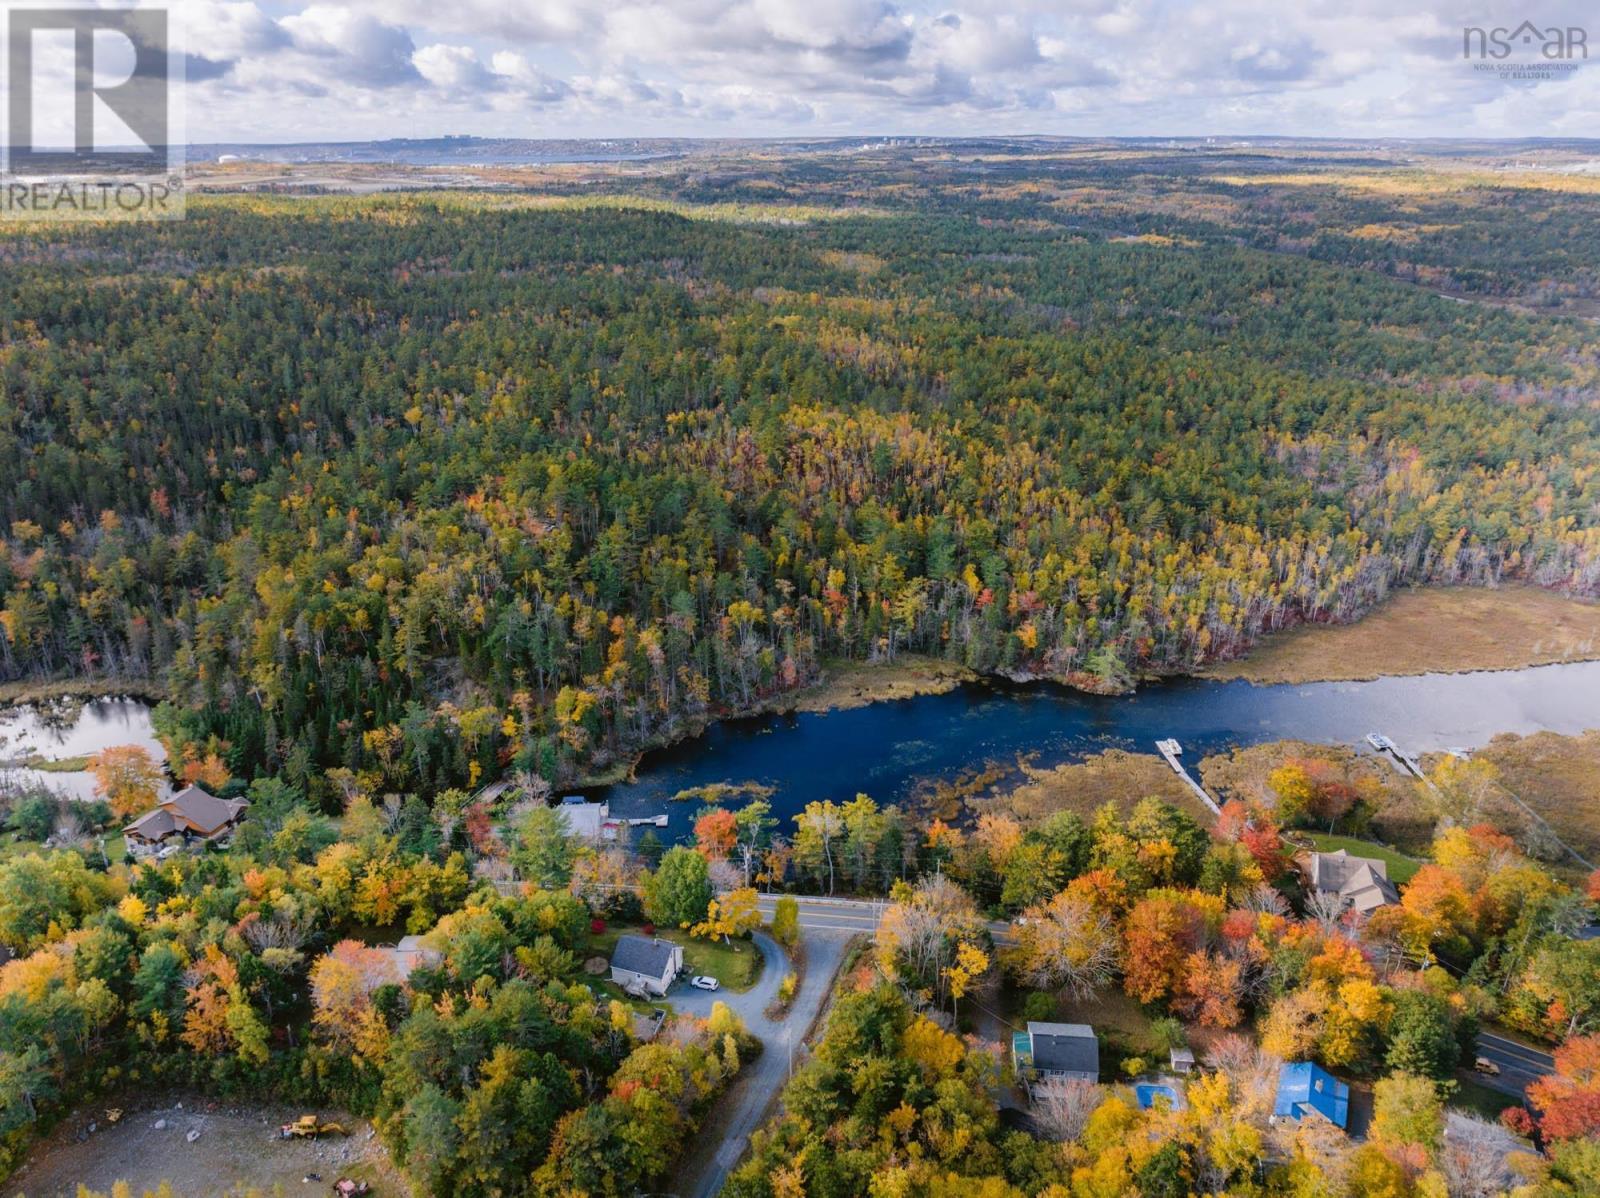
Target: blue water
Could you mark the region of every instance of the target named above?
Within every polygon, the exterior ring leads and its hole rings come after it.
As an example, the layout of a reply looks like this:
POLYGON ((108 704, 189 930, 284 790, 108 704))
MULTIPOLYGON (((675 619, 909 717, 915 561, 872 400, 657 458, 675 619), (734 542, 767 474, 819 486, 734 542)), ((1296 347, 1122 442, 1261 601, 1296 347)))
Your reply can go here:
POLYGON ((1181 1102, 1178 1092, 1173 1086, 1163 1084, 1141 1083, 1133 1087, 1139 1106, 1143 1109, 1152 1109, 1157 1099, 1165 1099, 1172 1109, 1180 1109, 1181 1102))
POLYGON ((1041 768, 1079 759, 1110 747, 1151 753, 1156 739, 1173 736, 1183 744, 1186 763, 1229 747, 1285 738, 1356 745, 1371 731, 1386 733, 1407 753, 1484 745, 1497 733, 1548 730, 1569 734, 1600 726, 1600 661, 1512 671, 1389 677, 1372 681, 1260 686, 1241 681, 1178 679, 1145 686, 1135 696, 1093 696, 1050 684, 992 687, 973 683, 953 691, 829 713, 766 717, 718 724, 699 737, 646 756, 632 780, 590 794, 608 799, 616 816, 668 813, 670 837, 683 836, 699 805, 668 802, 678 790, 714 783, 755 781, 774 787, 774 815, 789 817, 815 799, 845 800, 862 791, 882 803, 904 803, 930 781, 949 781, 992 762, 1014 772, 1019 753, 1041 768))

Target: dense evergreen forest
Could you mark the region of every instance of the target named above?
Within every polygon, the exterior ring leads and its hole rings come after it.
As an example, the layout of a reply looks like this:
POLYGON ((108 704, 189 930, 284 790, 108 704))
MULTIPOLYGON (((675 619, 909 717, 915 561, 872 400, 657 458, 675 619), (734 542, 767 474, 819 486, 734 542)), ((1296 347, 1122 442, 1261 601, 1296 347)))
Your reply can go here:
POLYGON ((748 710, 814 680, 830 658, 881 659, 911 650, 994 671, 1108 688, 1243 652, 1265 629, 1358 615, 1398 583, 1485 584, 1511 577, 1578 594, 1600 594, 1600 363, 1584 308, 1599 277, 1600 223, 1587 191, 1351 164, 1321 176, 1285 159, 950 154, 911 165, 887 153, 663 171, 619 196, 433 193, 358 197, 197 197, 179 224, 6 229, 0 251, 0 679, 150 678, 170 694, 161 725, 176 746, 217 740, 236 776, 276 773, 317 796, 325 767, 348 766, 376 785, 426 792, 517 767, 570 779, 720 713, 748 710))

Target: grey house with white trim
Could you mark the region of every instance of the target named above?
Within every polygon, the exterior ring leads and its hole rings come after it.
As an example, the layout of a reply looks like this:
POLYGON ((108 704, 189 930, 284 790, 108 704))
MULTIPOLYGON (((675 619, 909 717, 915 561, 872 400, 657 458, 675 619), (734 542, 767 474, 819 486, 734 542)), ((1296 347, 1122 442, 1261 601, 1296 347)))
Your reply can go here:
POLYGON ((618 940, 611 959, 610 979, 629 993, 663 996, 683 967, 683 952, 681 947, 668 941, 634 935, 623 935, 618 940))

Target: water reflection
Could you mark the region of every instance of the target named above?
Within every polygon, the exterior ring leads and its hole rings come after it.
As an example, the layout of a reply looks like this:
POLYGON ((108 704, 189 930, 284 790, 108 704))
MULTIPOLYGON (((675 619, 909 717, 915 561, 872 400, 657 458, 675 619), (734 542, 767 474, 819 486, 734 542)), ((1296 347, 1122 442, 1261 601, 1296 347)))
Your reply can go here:
MULTIPOLYGON (((57 760, 93 755, 108 747, 130 745, 144 747, 157 761, 166 758, 164 749, 154 733, 148 704, 132 698, 103 698, 83 702, 0 708, 0 762, 37 756, 57 760)), ((28 769, 13 769, 8 772, 13 780, 41 786, 80 799, 94 798, 94 779, 87 772, 51 772, 28 769)))

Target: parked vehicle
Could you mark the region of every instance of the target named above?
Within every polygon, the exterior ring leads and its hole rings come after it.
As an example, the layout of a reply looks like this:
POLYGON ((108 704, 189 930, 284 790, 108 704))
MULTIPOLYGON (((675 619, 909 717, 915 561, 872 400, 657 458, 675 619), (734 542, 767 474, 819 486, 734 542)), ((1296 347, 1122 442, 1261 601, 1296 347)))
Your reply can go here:
POLYGON ((717 979, 708 976, 700 975, 690 978, 690 983, 693 987, 708 991, 715 991, 720 988, 720 984, 717 979))
POLYGON ((1474 1063, 1474 1070, 1479 1073, 1490 1076, 1498 1076, 1501 1071, 1500 1066, 1488 1058, 1479 1056, 1474 1063))

